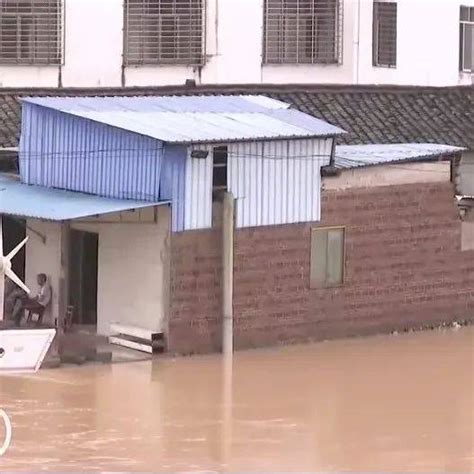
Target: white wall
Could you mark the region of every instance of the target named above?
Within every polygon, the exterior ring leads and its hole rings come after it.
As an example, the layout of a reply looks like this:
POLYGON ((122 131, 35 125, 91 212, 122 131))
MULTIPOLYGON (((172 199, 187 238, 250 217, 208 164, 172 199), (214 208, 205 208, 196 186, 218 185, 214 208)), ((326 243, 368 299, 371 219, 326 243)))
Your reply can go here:
POLYGON ((38 286, 36 282, 36 277, 38 273, 44 273, 47 275, 53 291, 53 295, 51 304, 44 316, 44 322, 53 323, 59 312, 59 285, 61 274, 61 224, 30 219, 27 222, 28 227, 26 233, 29 238, 26 248, 25 264, 26 276, 26 283, 32 292, 33 297, 37 292, 38 286), (42 238, 34 232, 36 232, 46 237, 46 242, 43 243, 42 238))
MULTIPOLYGON (((108 335, 110 322, 118 322, 157 331, 167 330, 167 312, 169 299, 169 248, 170 212, 168 207, 159 207, 157 215, 157 223, 129 222, 116 223, 118 215, 107 216, 107 223, 85 222, 73 222, 72 228, 99 233, 98 269, 98 321, 97 330, 99 334, 108 335)), ((36 291, 36 275, 41 272, 48 274, 53 290, 53 298, 50 314, 45 316, 45 320, 53 321, 58 317, 59 305, 58 298, 61 273, 61 224, 32 220, 28 220, 28 226, 47 237, 45 245, 31 230, 26 230, 29 237, 26 252, 26 281, 32 291, 36 291)), ((146 219, 142 216, 142 220, 151 221, 151 214, 146 219)))
MULTIPOLYGON (((459 5, 474 5, 474 0, 398 0, 398 63, 395 69, 372 67, 372 0, 344 0, 344 26, 343 63, 339 65, 262 65, 263 11, 263 0, 207 0, 207 62, 203 69, 177 66, 129 67, 125 70, 126 86, 182 84, 188 79, 195 79, 197 83, 216 84, 273 83, 362 83, 430 85, 454 85, 471 83, 471 75, 458 72, 459 30, 459 5)), ((62 85, 68 87, 120 86, 122 77, 123 0, 67 0, 65 10, 65 61, 61 69, 62 85)), ((59 67, 0 66, 0 87, 56 87, 59 83, 59 67)))
POLYGON ((109 334, 110 323, 114 322, 135 326, 160 332, 166 330, 169 286, 169 247, 170 213, 168 207, 161 207, 158 211, 157 223, 73 223, 72 228, 99 233, 98 268, 98 316, 97 333, 105 335, 109 334))
POLYGON ((360 54, 359 75, 360 83, 371 84, 425 85, 432 86, 471 84, 471 75, 459 72, 459 31, 460 5, 474 5, 474 0, 397 0, 398 5, 397 20, 397 68, 372 67, 372 0, 361 0, 361 21, 360 50, 364 52, 360 54))

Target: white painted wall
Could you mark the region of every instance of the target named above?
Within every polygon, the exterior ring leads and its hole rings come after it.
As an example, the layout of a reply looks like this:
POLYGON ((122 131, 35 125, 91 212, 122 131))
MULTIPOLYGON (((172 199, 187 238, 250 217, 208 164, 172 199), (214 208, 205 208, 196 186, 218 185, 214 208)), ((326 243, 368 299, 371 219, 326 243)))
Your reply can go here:
POLYGON ((471 75, 459 72, 459 31, 460 5, 474 5, 474 0, 397 0, 398 5, 397 68, 372 67, 372 0, 361 0, 361 11, 360 20, 361 24, 360 47, 359 77, 360 83, 371 84, 379 84, 416 85, 439 86, 471 84, 471 75))
POLYGON ((160 207, 158 211, 157 223, 73 223, 71 228, 99 233, 98 270, 98 316, 97 333, 104 335, 110 334, 110 323, 121 323, 159 332, 166 330, 169 286, 169 249, 170 213, 168 207, 160 207))
MULTIPOLYGON (((207 0, 207 63, 202 69, 178 66, 128 67, 124 75, 127 86, 141 86, 183 84, 186 79, 195 79, 197 83, 214 84, 279 83, 349 83, 415 85, 448 85, 471 84, 471 74, 460 73, 458 69, 459 47, 459 4, 474 6, 474 0, 398 0, 398 63, 395 69, 372 67, 372 0, 344 0, 344 26, 343 61, 341 65, 262 65, 263 19, 263 0, 207 0)), ((62 84, 67 87, 118 87, 122 82, 123 0, 65 0, 65 61, 61 68, 62 84)), ((54 87, 59 85, 59 67, 2 66, 0 68, 0 87, 54 87)))
POLYGON ((52 301, 44 316, 44 322, 54 323, 54 319, 58 317, 59 311, 58 291, 61 272, 61 225, 58 223, 47 222, 30 219, 27 222, 28 227, 26 233, 29 238, 26 248, 25 262, 26 278, 27 285, 32 292, 32 296, 36 295, 38 288, 36 281, 37 274, 42 273, 46 274, 52 287, 52 301), (46 237, 46 241, 44 244, 41 238, 33 230, 46 237))
MULTIPOLYGON (((108 223, 86 222, 73 222, 72 228, 99 233, 98 275, 98 321, 97 330, 99 334, 108 335, 110 322, 117 322, 158 331, 167 330, 167 313, 169 293, 169 248, 170 212, 168 207, 159 207, 157 217, 157 223, 137 223, 131 219, 126 223, 117 223, 117 215, 106 216, 108 223)), ((53 300, 50 314, 44 318, 51 321, 58 316, 58 291, 61 272, 61 224, 30 220, 27 225, 47 237, 44 245, 40 238, 28 229, 27 234, 30 238, 26 249, 26 281, 32 290, 36 291, 36 275, 41 272, 48 274, 53 290, 53 300)))
POLYGON ((450 180, 451 169, 449 160, 440 162, 419 162, 394 164, 390 165, 386 164, 342 170, 338 176, 323 177, 323 189, 328 190, 341 190, 353 188, 363 188, 383 186, 422 183, 445 182, 450 180))

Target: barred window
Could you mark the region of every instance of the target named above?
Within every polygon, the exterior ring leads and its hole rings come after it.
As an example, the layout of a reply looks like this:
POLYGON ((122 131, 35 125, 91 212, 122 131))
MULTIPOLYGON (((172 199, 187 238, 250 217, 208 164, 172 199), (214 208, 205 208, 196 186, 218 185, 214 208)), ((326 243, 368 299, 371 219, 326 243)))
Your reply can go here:
POLYGON ((227 183, 228 161, 228 150, 227 146, 221 146, 213 148, 213 179, 212 183, 213 193, 213 197, 215 198, 223 191, 227 191, 227 183))
POLYGON ((168 64, 201 65, 204 61, 205 27, 205 0, 125 0, 125 52, 124 56, 125 64, 133 65, 156 64, 168 64))
POLYGON ((30 64, 49 65, 60 64, 62 60, 62 9, 61 0, 0 0, 0 63, 7 64, 30 64))
POLYGON ((474 7, 461 6, 460 17, 460 70, 467 72, 474 72, 474 7))
POLYGON ((264 25, 264 52, 263 57, 264 63, 276 64, 299 63, 336 63, 342 61, 342 1, 338 0, 265 0, 264 25))
POLYGON ((397 3, 391 2, 375 1, 373 8, 373 65, 378 66, 395 67, 397 59, 397 3))

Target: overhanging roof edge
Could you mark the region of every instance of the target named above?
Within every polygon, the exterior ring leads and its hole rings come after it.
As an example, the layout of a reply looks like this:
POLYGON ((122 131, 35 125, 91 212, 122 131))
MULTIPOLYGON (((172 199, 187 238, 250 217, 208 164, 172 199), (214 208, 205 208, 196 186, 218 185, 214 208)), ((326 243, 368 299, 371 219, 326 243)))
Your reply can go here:
POLYGON ((50 221, 61 222, 95 216, 142 209, 170 204, 169 200, 163 201, 156 200, 148 201, 110 198, 82 193, 38 186, 31 186, 0 174, 0 215, 15 216, 50 221))

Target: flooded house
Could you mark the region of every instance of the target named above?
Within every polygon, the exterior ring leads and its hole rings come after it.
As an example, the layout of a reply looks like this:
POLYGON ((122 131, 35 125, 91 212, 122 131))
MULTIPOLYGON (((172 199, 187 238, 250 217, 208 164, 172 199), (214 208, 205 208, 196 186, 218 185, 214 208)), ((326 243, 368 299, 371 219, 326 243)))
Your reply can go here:
POLYGON ((335 136, 345 133, 339 128, 290 108, 287 104, 260 96, 219 97, 192 97, 24 98, 19 153, 19 179, 2 176, 1 214, 26 219, 26 232, 30 239, 26 252, 26 281, 31 283, 38 272, 46 272, 55 291, 50 317, 51 321, 61 320, 68 306, 73 307, 73 323, 95 327, 99 335, 112 335, 120 326, 129 335, 141 339, 153 335, 163 335, 169 350, 190 351, 211 349, 221 342, 216 333, 219 323, 211 315, 220 312, 220 298, 217 294, 221 275, 220 263, 214 265, 220 252, 219 233, 215 229, 221 217, 221 193, 230 192, 235 200, 235 228, 266 227, 320 220, 320 170, 334 159, 335 136), (212 254, 201 256, 201 249, 212 254))
POLYGON ((456 320, 473 320, 474 257, 456 199, 456 168, 466 151, 462 147, 417 143, 337 146, 346 137, 342 129, 298 111, 283 102, 261 96, 95 97, 69 97, 24 98, 19 151, 19 178, 2 177, 1 214, 24 219, 30 240, 26 254, 26 279, 30 282, 39 271, 47 271, 55 290, 50 318, 61 319, 68 306, 73 308, 73 323, 110 337, 121 328, 140 339, 161 334, 168 351, 182 353, 220 351, 223 343, 223 310, 224 253, 223 196, 233 197, 232 287, 233 343, 240 348, 416 328, 456 320))

